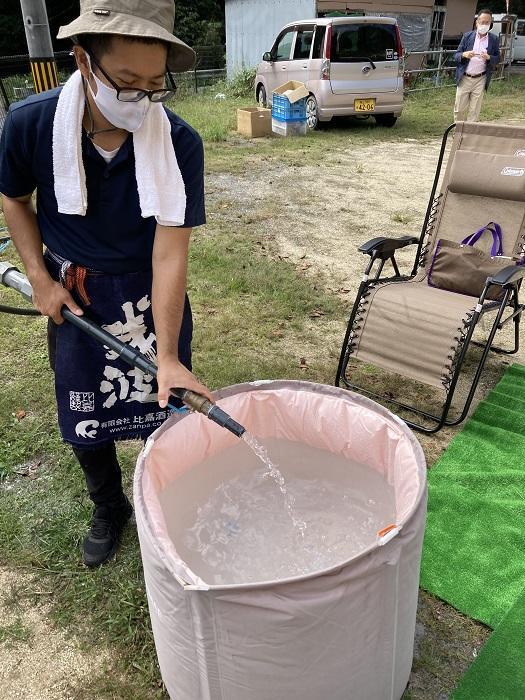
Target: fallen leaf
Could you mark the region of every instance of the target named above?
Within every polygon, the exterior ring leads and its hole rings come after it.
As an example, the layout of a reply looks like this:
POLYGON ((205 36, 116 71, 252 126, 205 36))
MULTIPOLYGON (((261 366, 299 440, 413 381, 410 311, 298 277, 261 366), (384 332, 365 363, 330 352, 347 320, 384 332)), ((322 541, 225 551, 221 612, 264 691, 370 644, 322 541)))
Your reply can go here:
POLYGON ((325 315, 325 314, 323 311, 319 310, 314 310, 310 313, 310 317, 313 318, 321 317, 325 315))
POLYGON ((17 475, 24 476, 28 477, 32 479, 36 478, 37 474, 36 473, 39 468, 42 464, 41 460, 33 460, 21 465, 18 469, 14 470, 17 475))
POLYGON ((276 329, 270 332, 275 337, 283 337, 284 334, 282 330, 276 329))
POLYGON ((15 416, 17 420, 21 420, 26 417, 26 412, 22 409, 20 409, 15 412, 15 416))
POLYGON ((299 368, 304 371, 306 371, 309 367, 308 362, 307 364, 306 358, 300 358, 300 363, 299 368))

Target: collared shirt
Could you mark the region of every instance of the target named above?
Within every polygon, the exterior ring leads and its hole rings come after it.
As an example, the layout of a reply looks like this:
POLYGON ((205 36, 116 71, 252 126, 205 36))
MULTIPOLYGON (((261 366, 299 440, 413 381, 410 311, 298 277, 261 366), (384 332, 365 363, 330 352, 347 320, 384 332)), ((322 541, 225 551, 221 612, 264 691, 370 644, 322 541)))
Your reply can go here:
MULTIPOLYGON (((469 61, 467 65, 466 72, 473 75, 477 75, 485 71, 487 63, 484 58, 478 55, 474 55, 469 61)), ((482 36, 476 31, 476 34, 473 49, 474 53, 477 54, 488 52, 488 44, 489 40, 488 35, 482 36)))
MULTIPOLYGON (((43 242, 50 250, 77 264, 107 273, 120 274, 151 269, 151 259, 156 226, 154 217, 142 218, 135 175, 135 163, 132 134, 124 142, 113 159, 107 164, 83 130, 82 136, 82 150, 88 196, 86 216, 59 214, 54 189, 52 150, 53 121, 60 89, 55 89, 29 98, 11 106, 6 119, 0 143, 0 192, 11 198, 19 197, 37 191, 37 219, 43 242)), ((201 137, 187 124, 175 114, 166 109, 171 125, 172 140, 185 187, 187 200, 184 227, 194 227, 205 223, 203 149, 201 137)), ((173 235, 178 234, 174 226, 173 235)))

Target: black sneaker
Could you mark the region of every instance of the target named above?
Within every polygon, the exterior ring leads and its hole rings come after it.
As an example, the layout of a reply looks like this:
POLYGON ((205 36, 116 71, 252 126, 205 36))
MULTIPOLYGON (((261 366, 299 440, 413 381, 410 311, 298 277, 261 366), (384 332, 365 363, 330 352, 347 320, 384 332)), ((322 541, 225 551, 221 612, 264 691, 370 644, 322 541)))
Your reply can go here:
POLYGON ((132 515, 133 509, 129 501, 125 496, 125 502, 120 508, 114 509, 104 506, 97 506, 92 517, 91 526, 83 542, 83 560, 85 565, 91 568, 99 566, 110 559, 117 550, 122 530, 132 515))

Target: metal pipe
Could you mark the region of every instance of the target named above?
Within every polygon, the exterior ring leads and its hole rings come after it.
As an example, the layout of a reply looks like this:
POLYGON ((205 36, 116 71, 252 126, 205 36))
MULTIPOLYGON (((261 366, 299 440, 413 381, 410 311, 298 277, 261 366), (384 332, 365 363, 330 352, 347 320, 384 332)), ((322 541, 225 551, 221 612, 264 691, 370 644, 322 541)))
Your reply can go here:
POLYGON ((20 4, 22 13, 27 44, 29 51, 30 57, 36 57, 43 61, 44 57, 53 62, 54 56, 45 2, 44 0, 20 0, 20 4))
MULTIPOLYGON (((128 344, 121 341, 85 316, 77 316, 65 306, 61 310, 62 317, 103 345, 117 353, 123 361, 139 369, 146 374, 157 376, 157 366, 145 357, 140 351, 128 344)), ((171 394, 180 399, 191 409, 205 415, 211 420, 239 437, 244 434, 245 428, 205 397, 192 391, 182 388, 170 388, 171 394)), ((3 285, 16 290, 28 301, 32 302, 32 288, 28 279, 14 266, 9 263, 0 263, 0 281, 3 285)))
POLYGON ((31 68, 36 94, 58 86, 58 76, 49 27, 45 0, 20 0, 20 3, 30 60, 31 68))

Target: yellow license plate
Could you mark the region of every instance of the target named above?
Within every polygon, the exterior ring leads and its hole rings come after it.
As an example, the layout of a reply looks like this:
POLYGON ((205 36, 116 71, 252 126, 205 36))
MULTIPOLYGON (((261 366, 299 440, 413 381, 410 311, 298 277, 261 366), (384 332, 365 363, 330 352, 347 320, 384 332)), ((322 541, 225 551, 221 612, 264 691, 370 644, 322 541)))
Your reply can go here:
POLYGON ((374 111, 375 107, 375 101, 374 97, 369 99, 354 99, 354 108, 356 112, 370 112, 374 111))

